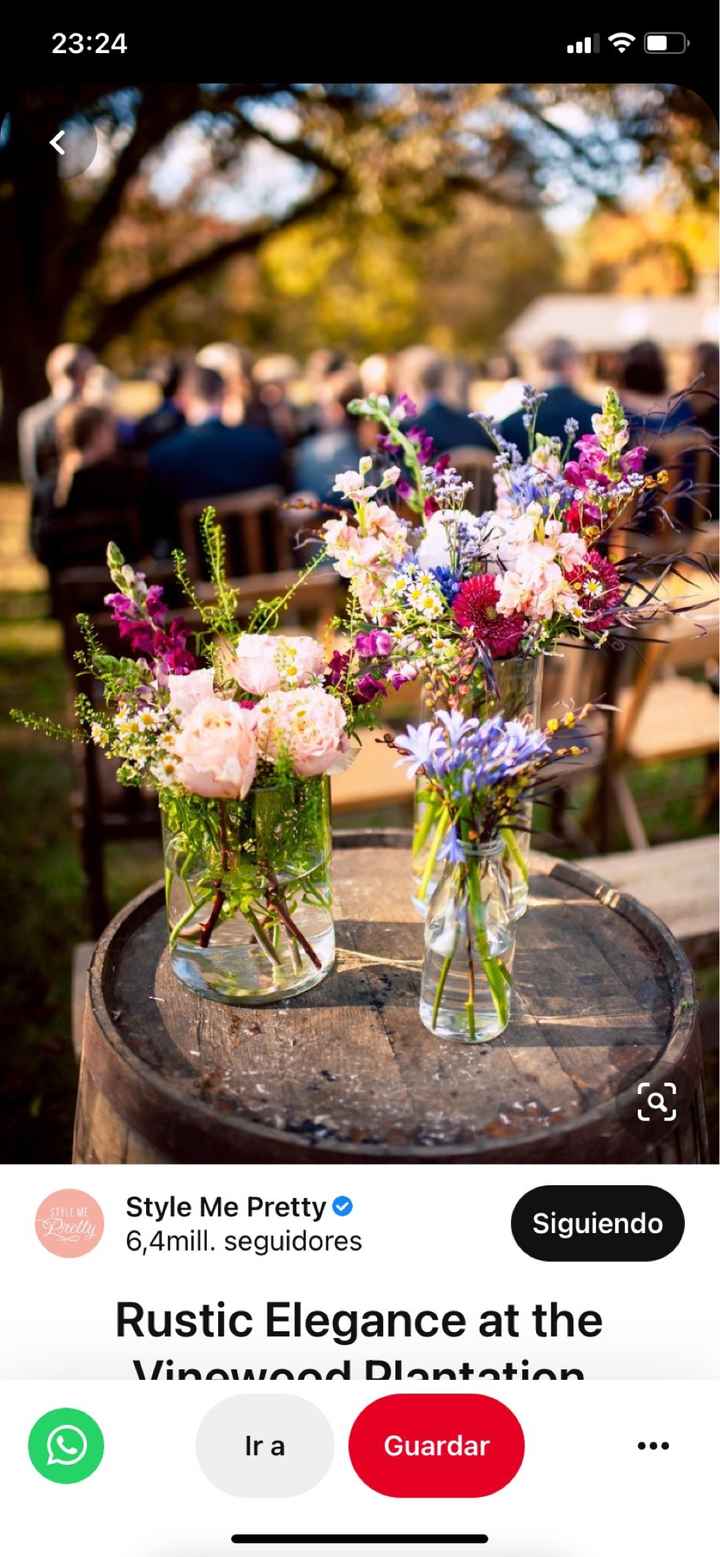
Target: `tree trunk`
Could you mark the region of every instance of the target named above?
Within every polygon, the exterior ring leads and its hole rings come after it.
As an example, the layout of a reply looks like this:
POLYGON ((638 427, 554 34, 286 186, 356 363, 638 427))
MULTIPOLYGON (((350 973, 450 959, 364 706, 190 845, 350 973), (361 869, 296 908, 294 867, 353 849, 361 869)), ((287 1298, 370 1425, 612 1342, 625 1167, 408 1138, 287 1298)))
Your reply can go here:
POLYGON ((15 180, 12 192, 0 206, 0 250, 4 272, 0 289, 0 374, 2 381, 2 422, 0 426, 0 456, 4 477, 17 471, 17 419, 21 410, 49 393, 44 368, 48 353, 60 341, 66 303, 58 257, 65 234, 66 215, 63 192, 47 143, 57 122, 53 110, 31 112, 19 104, 13 109, 11 139, 6 151, 11 163, 22 170, 22 177, 15 180))

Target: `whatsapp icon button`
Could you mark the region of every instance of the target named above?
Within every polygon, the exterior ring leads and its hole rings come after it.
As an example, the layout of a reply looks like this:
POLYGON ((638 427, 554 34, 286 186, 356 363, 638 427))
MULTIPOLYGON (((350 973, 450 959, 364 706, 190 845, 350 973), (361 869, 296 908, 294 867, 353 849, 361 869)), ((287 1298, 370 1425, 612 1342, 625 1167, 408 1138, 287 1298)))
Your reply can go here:
POLYGON ((78 1483, 93 1474, 100 1464, 104 1453, 104 1438, 100 1428, 93 1418, 82 1411, 72 1408, 60 1408, 47 1413, 36 1421, 30 1433, 28 1444, 29 1457, 35 1469, 46 1479, 59 1484, 78 1483))

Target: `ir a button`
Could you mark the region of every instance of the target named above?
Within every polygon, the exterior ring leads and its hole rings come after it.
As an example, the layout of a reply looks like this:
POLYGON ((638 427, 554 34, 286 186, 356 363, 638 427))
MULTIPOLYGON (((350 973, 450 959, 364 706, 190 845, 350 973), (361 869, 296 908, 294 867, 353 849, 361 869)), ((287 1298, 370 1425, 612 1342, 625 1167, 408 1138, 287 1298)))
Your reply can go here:
POLYGON ((485 1395, 397 1395, 382 1397, 366 1408, 354 1422, 349 1439, 349 1454, 355 1472, 372 1490, 390 1497, 429 1498, 471 1498, 487 1496, 501 1490, 515 1477, 522 1463, 525 1449, 523 1430, 513 1412, 500 1401, 485 1395))

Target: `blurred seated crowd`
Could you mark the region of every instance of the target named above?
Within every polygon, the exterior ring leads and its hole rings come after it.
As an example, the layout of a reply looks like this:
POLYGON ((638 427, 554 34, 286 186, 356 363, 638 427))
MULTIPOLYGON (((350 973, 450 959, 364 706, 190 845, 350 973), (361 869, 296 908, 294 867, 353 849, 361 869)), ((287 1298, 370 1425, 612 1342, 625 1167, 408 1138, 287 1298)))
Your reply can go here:
MULTIPOLYGON (((20 473, 31 495, 31 543, 36 556, 51 572, 103 561, 107 538, 112 534, 131 556, 165 559, 179 542, 179 515, 183 503, 271 487, 319 503, 336 501, 331 490, 336 472, 355 466, 360 455, 374 452, 378 428, 369 420, 348 414, 348 401, 366 394, 406 393, 418 408, 409 425, 421 427, 433 439, 437 452, 493 447, 485 432, 467 413, 478 409, 495 417, 504 437, 527 452, 527 436, 520 407, 523 384, 516 361, 506 351, 478 366, 455 361, 426 346, 413 346, 393 357, 373 355, 358 365, 332 349, 314 351, 303 367, 285 354, 256 359, 246 349, 224 341, 205 346, 196 355, 179 355, 151 365, 141 376, 155 403, 145 414, 132 417, 123 412, 122 384, 86 347, 62 343, 49 356, 46 368, 50 394, 21 414, 18 425, 20 473)), ((689 389, 681 396, 670 396, 664 354, 652 340, 605 361, 600 368, 603 382, 615 382, 629 413, 635 442, 682 430, 717 445, 718 348, 713 342, 696 346, 689 389)), ((601 373, 593 374, 569 340, 551 340, 541 352, 533 380, 547 392, 538 417, 538 431, 564 439, 565 422, 576 419, 580 434, 592 431, 591 418, 599 408, 601 373)))

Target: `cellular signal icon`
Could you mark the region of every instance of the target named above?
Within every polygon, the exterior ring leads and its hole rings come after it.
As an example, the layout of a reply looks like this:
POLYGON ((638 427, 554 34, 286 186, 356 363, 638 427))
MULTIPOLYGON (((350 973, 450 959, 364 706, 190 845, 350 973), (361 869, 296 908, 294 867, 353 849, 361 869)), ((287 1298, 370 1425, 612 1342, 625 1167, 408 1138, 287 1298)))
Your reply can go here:
POLYGON ((615 34, 609 35, 608 40, 619 52, 624 53, 631 45, 635 41, 635 36, 624 32, 616 32, 615 34))
POLYGON ((594 34, 567 45, 565 51, 569 54, 588 54, 600 52, 600 34, 594 34))

